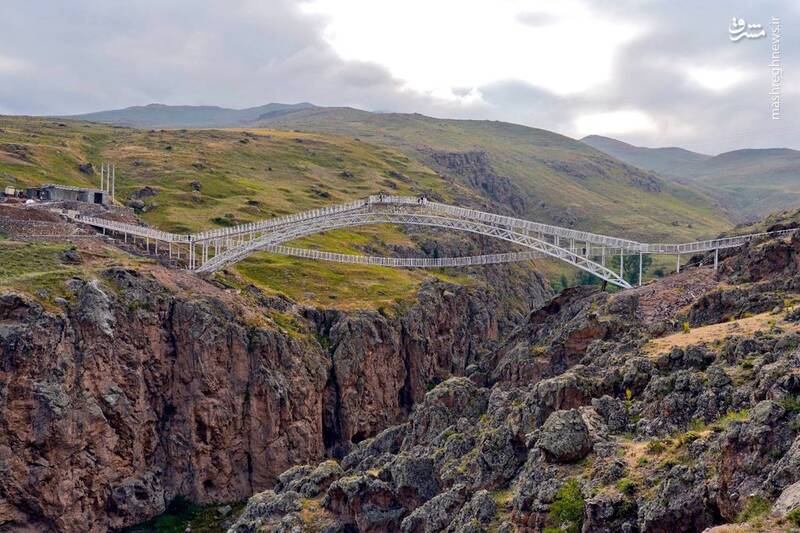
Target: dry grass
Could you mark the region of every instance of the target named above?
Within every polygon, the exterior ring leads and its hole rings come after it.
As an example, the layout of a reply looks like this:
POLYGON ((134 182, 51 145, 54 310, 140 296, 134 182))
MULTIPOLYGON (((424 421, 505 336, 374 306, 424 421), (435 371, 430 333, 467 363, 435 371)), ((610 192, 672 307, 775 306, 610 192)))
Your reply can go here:
POLYGON ((684 348, 688 346, 705 343, 714 343, 732 335, 741 336, 752 336, 759 331, 767 332, 774 326, 780 324, 784 331, 791 332, 800 331, 800 324, 782 322, 783 317, 790 309, 778 314, 768 312, 728 322, 693 328, 686 333, 680 332, 656 339, 650 340, 644 349, 645 353, 652 355, 662 354, 674 348, 684 348))
POLYGON ((302 502, 302 507, 299 513, 301 519, 309 531, 318 531, 330 524, 333 520, 333 515, 321 505, 321 498, 315 498, 313 499, 304 499, 302 502))

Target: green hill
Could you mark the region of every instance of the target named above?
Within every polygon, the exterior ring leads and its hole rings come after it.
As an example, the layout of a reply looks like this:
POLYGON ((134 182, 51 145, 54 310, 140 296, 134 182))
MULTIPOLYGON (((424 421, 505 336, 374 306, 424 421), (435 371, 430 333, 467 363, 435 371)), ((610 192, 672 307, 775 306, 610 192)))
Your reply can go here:
POLYGON ((581 141, 621 160, 698 187, 717 199, 738 220, 759 219, 775 211, 800 206, 800 151, 782 148, 768 149, 745 149, 732 151, 714 156, 699 154, 678 148, 652 148, 638 147, 613 139, 591 135, 581 141))
POLYGON ((728 222, 708 196, 688 186, 673 183, 619 161, 578 141, 549 131, 496 121, 456 120, 438 119, 416 114, 376 114, 349 108, 310 108, 263 119, 257 123, 274 128, 323 132, 352 136, 372 143, 391 146, 417 158, 442 173, 477 191, 488 200, 520 216, 553 223, 642 239, 663 240, 688 239, 701 235, 711 235, 726 227, 728 222))
MULTIPOLYGON (((187 232, 263 219, 361 198, 382 191, 409 195, 434 194, 450 202, 455 194, 468 199, 471 193, 449 184, 429 168, 394 150, 331 135, 270 131, 171 130, 151 131, 73 121, 0 116, 0 186, 19 187, 49 183, 96 187, 100 184, 97 167, 101 161, 114 161, 117 167, 117 198, 125 203, 137 199, 141 219, 169 231, 187 232), (94 170, 80 171, 80 165, 94 162, 94 170)), ((250 281, 270 291, 283 293, 300 302, 341 308, 386 306, 413 296, 422 280, 434 276, 467 283, 478 282, 478 278, 468 279, 460 272, 418 271, 317 262, 262 253, 239 263, 225 282, 238 287, 250 281), (346 278, 349 283, 335 283, 346 278)), ((335 231, 305 239, 298 245, 348 253, 390 253, 400 251, 422 255, 416 241, 393 226, 378 226, 349 231, 335 231)), ((18 248, 6 246, 0 252, 0 260, 27 261, 18 248)))
POLYGON ((651 148, 636 146, 611 138, 595 135, 591 135, 581 139, 581 142, 585 143, 620 160, 646 170, 650 170, 668 176, 679 175, 687 168, 700 163, 713 157, 708 155, 694 152, 677 147, 651 148))

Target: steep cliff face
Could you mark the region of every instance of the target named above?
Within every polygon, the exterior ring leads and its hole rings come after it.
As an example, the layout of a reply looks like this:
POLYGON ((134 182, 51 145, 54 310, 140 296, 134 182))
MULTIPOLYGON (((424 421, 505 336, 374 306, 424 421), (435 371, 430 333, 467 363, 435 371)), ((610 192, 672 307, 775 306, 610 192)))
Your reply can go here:
POLYGON ((102 283, 73 280, 74 302, 65 305, 63 314, 46 312, 40 306, 10 294, 1 297, 0 317, 3 352, 0 403, 0 467, 3 471, 0 523, 28 524, 35 528, 80 531, 88 528, 98 531, 134 523, 164 510, 165 502, 179 493, 199 502, 239 498, 275 479, 276 474, 299 461, 324 457, 319 414, 330 361, 318 345, 267 329, 248 326, 235 316, 235 311, 212 299, 184 299, 173 296, 155 282, 130 272, 114 271, 102 283))
POLYGON ((529 315, 529 320, 459 377, 452 377, 434 387, 415 405, 407 420, 357 444, 338 463, 294 468, 283 475, 287 482, 254 496, 231 529, 231 533, 284 532, 308 530, 417 533, 478 531, 531 532, 554 530, 594 532, 698 532, 723 523, 748 522, 736 530, 779 531, 800 527, 800 377, 800 262, 800 237, 754 243, 727 257, 716 274, 711 268, 690 268, 678 275, 612 295, 587 287, 569 289, 529 315), (729 313, 732 307, 749 305, 762 294, 781 295, 780 306, 757 315, 729 313), (726 298, 712 297, 720 291, 739 291, 726 298))
MULTIPOLYGON (((498 323, 504 320, 499 294, 480 289, 430 282, 421 287, 416 302, 396 318, 388 318, 377 312, 344 313, 308 311, 307 315, 315 322, 319 334, 330 348, 332 369, 326 393, 325 437, 328 443, 338 445, 335 454, 346 452, 350 444, 359 442, 407 416, 413 404, 422 400, 427 390, 453 375, 463 375, 469 365, 476 362, 480 354, 499 339, 501 328, 498 323)), ((529 303, 540 302, 545 293, 540 284, 529 303)))
POLYGON ((288 331, 265 320, 266 308, 209 286, 201 290, 177 291, 150 275, 124 270, 110 270, 98 280, 73 279, 68 285, 73 296, 52 310, 12 293, 0 296, 0 527, 15 530, 103 531, 138 523, 162 512, 169 501, 179 494, 199 503, 240 500, 273 485, 281 472, 296 464, 318 462, 400 420, 432 384, 463 371, 484 343, 497 338, 498 328, 490 310, 499 296, 439 282, 424 285, 416 303, 393 319, 374 313, 345 313, 305 310, 296 330, 288 331))

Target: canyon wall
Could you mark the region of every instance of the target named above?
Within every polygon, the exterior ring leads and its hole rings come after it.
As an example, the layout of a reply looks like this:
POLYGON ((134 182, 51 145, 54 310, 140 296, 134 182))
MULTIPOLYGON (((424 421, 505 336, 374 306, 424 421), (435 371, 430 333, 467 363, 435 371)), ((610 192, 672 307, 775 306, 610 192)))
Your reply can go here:
MULTIPOLYGON (((176 292, 148 274, 114 268, 98 279, 72 279, 67 286, 72 296, 50 309, 17 294, 0 294, 0 526, 18 530, 102 531, 135 524, 161 513, 177 494, 199 503, 241 500, 274 484, 279 474, 291 466, 343 455, 355 444, 404 419, 429 388, 453 375, 460 375, 511 321, 502 303, 506 295, 479 287, 470 288, 434 281, 424 283, 415 301, 395 315, 295 308, 299 330, 289 331, 265 319, 269 300, 239 301, 222 291, 176 292)), ((547 294, 542 281, 535 277, 525 290, 533 306, 547 294)))

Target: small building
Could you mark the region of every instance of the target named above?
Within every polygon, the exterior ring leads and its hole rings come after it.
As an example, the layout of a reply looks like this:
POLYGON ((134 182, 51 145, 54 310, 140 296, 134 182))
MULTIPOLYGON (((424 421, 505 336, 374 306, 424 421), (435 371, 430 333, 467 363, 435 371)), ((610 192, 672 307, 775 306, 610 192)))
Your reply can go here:
POLYGON ((10 186, 6 186, 4 190, 4 195, 7 196, 12 196, 10 197, 16 196, 17 192, 15 188, 10 186))
POLYGON ((99 189, 74 187, 65 185, 49 184, 39 187, 35 187, 26 189, 26 196, 30 199, 53 202, 66 201, 72 201, 106 205, 110 204, 110 193, 99 189))

